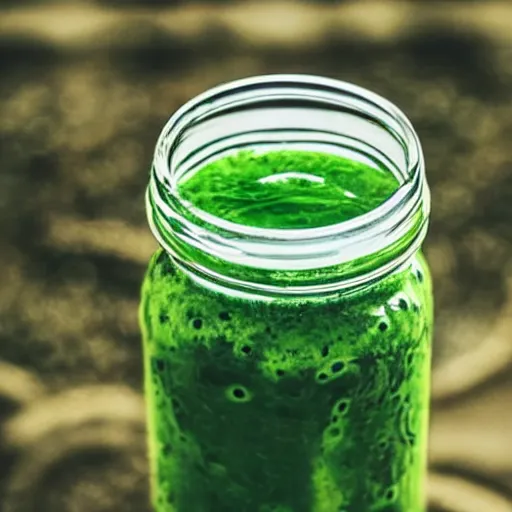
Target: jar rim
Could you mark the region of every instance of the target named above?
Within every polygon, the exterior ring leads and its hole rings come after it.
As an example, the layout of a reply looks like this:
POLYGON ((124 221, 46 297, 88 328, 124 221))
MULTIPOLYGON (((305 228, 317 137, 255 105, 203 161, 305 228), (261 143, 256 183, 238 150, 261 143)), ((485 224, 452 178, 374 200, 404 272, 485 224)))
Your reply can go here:
MULTIPOLYGON (((424 238, 430 207, 430 196, 425 177, 424 161, 420 141, 408 118, 399 108, 381 96, 362 87, 334 79, 311 75, 277 74, 245 78, 214 87, 187 102, 172 115, 162 130, 156 145, 147 199, 148 218, 153 232, 163 247, 172 255, 176 256, 176 250, 169 246, 169 235, 179 230, 188 242, 200 250, 210 252, 216 257, 225 258, 228 263, 270 270, 303 270, 328 266, 336 260, 336 264, 349 263, 376 244, 376 238, 383 234, 380 250, 384 249, 401 236, 417 213, 421 213, 420 223, 415 217, 416 239, 401 256, 400 260, 418 248, 424 238), (333 108, 350 106, 356 112, 366 116, 390 132, 403 149, 406 166, 402 171, 404 180, 394 193, 373 210, 348 220, 325 226, 295 229, 262 228, 234 223, 200 210, 194 209, 194 221, 184 214, 191 206, 181 198, 178 189, 178 179, 173 163, 173 154, 187 128, 231 107, 235 102, 244 103, 249 109, 252 103, 275 100, 280 97, 291 98, 295 96, 308 99, 333 108), (296 253, 298 241, 308 247, 318 246, 318 252, 303 246, 302 259, 296 253), (337 258, 325 258, 326 252, 336 252, 337 258), (162 200, 162 189, 168 198, 162 200), (282 250, 285 245, 290 245, 289 250, 282 250), (359 251, 353 252, 358 245, 359 251)), ((345 285, 350 285, 350 280, 343 279, 345 285)), ((201 268, 203 274, 211 269, 201 268)))
MULTIPOLYGON (((157 142, 154 157, 154 166, 161 176, 173 171, 169 169, 168 153, 170 149, 168 142, 175 137, 180 128, 188 122, 187 115, 203 105, 212 105, 216 100, 227 94, 233 94, 248 87, 265 86, 277 87, 282 84, 320 87, 330 92, 348 94, 354 97, 360 97, 394 116, 404 130, 405 140, 409 166, 407 172, 412 179, 414 175, 420 173, 423 162, 421 144, 415 131, 406 115, 392 103, 381 96, 362 87, 347 82, 312 75, 290 74, 274 74, 241 79, 217 86, 204 92, 187 102, 172 115, 162 130, 157 142)), ((355 218, 338 223, 320 227, 296 229, 263 228, 248 226, 231 222, 204 212, 197 215, 208 224, 249 236, 288 240, 306 239, 312 240, 338 233, 341 229, 345 232, 356 230, 371 223, 376 219, 385 215, 396 206, 397 202, 402 200, 403 194, 398 190, 376 208, 355 218)), ((180 202, 176 181, 169 181, 175 195, 180 202)))

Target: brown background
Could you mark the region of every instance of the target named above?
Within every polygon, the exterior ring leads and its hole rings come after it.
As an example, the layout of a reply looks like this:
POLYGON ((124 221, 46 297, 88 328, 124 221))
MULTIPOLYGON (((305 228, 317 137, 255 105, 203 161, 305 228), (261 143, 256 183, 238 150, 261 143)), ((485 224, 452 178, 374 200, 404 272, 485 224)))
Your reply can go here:
POLYGON ((317 73, 352 81, 381 93, 407 111, 423 142, 433 196, 432 224, 425 250, 435 279, 437 320, 435 342, 429 492, 433 510, 469 512, 512 512, 512 53, 512 2, 474 1, 347 2, 177 1, 0 1, 0 512, 148 512, 140 342, 136 315, 139 287, 147 259, 155 246, 144 221, 143 196, 154 144, 166 117, 187 99, 220 82, 255 74, 281 72, 317 73))

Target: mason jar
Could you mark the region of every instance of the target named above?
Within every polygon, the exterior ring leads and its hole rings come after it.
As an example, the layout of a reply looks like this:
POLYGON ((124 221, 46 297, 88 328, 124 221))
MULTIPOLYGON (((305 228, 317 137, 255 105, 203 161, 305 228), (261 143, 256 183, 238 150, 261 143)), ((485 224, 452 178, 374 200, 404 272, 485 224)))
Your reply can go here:
POLYGON ((427 229, 430 201, 421 148, 415 131, 403 113, 387 100, 362 88, 335 80, 303 75, 275 75, 245 79, 217 87, 191 100, 169 119, 157 142, 147 193, 147 210, 150 226, 161 247, 151 258, 143 286, 140 316, 143 333, 148 430, 153 505, 156 512, 420 512, 425 510, 424 487, 427 443, 432 315, 432 295, 429 271, 420 249, 427 229))

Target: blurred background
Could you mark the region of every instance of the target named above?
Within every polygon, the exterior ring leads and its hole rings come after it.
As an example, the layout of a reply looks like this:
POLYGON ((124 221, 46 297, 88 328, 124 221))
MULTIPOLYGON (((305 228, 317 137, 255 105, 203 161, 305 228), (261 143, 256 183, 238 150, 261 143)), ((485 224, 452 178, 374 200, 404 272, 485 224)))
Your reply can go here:
POLYGON ((65 0, 0 0, 0 512, 149 512, 143 414, 141 352, 137 316, 139 288, 146 263, 156 246, 146 226, 143 197, 155 141, 168 116, 185 101, 215 84, 250 75, 281 72, 306 72, 344 79, 372 89, 399 105, 409 115, 423 142, 433 199, 432 222, 426 248, 435 283, 437 324, 435 337, 429 491, 431 511, 466 512, 512 512, 512 1, 321 1, 65 0))

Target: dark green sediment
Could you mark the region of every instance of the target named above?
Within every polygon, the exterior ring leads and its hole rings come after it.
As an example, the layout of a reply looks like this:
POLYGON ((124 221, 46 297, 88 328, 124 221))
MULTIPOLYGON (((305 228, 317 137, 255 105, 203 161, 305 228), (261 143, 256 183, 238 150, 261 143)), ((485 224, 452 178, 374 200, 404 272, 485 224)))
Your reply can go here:
MULTIPOLYGON (((154 504, 157 512, 423 512, 422 482, 425 466, 430 358, 431 304, 430 278, 423 258, 418 254, 404 269, 363 290, 324 302, 290 299, 268 302, 243 300, 211 292, 191 282, 161 250, 152 259, 144 284, 141 311, 144 339, 154 504)), ((247 152, 210 165, 182 185, 182 195, 204 210, 244 224, 265 227, 308 227, 337 223, 376 207, 396 189, 396 181, 384 173, 347 160, 315 153, 283 152, 258 157, 247 152), (281 189, 261 190, 255 185, 262 176, 290 172, 320 175, 328 182, 350 192, 347 198, 356 202, 348 209, 335 207, 336 195, 327 187, 330 207, 302 212, 303 200, 317 183, 290 178, 274 183, 281 189), (269 210, 250 206, 267 194, 269 210), (282 211, 273 203, 281 198, 286 204, 282 211), (374 180, 384 175, 382 186, 374 180), (343 175, 328 174, 334 168, 343 175), (244 180, 240 168, 248 170, 244 180)), ((314 201, 322 203, 320 190, 314 201)))

